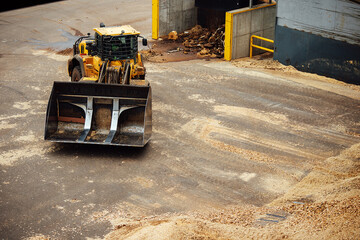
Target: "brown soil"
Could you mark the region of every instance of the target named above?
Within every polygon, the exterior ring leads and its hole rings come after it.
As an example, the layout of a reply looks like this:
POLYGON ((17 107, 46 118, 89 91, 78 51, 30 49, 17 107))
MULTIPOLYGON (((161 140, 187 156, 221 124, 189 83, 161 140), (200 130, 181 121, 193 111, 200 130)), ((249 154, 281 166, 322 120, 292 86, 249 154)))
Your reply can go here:
POLYGON ((48 48, 44 49, 44 50, 50 53, 53 53, 64 56, 72 56, 73 52, 73 48, 68 48, 61 50, 56 50, 52 48, 48 48))
POLYGON ((233 206, 222 209, 211 209, 206 213, 200 213, 192 212, 181 215, 167 215, 144 217, 122 220, 120 224, 114 225, 114 229, 105 239, 284 239, 357 239, 360 234, 360 144, 357 144, 339 154, 324 161, 322 167, 316 167, 303 179, 284 195, 265 206, 259 207, 249 205, 233 206))
POLYGON ((85 36, 82 32, 75 28, 71 27, 71 28, 74 32, 74 35, 77 36, 85 36))
POLYGON ((163 40, 149 41, 150 47, 150 49, 140 51, 145 61, 161 63, 162 62, 172 62, 185 61, 190 60, 197 59, 197 57, 196 53, 192 53, 184 54, 181 49, 183 49, 183 47, 181 43, 176 41, 164 39, 163 40))
POLYGON ((218 59, 218 57, 207 54, 202 55, 200 52, 195 51, 184 52, 184 47, 182 42, 172 40, 164 39, 150 41, 151 48, 147 50, 140 51, 145 61, 160 63, 165 62, 175 62, 192 60, 197 59, 203 59, 207 60, 214 59, 218 59))
POLYGON ((66 48, 68 49, 61 50, 56 52, 57 54, 66 56, 74 54, 73 53, 73 49, 71 48, 66 48))
POLYGON ((218 58, 223 58, 224 50, 224 35, 225 27, 221 26, 215 30, 212 31, 206 28, 203 28, 199 24, 188 30, 178 34, 177 32, 173 31, 169 33, 169 35, 160 37, 158 40, 151 42, 151 49, 142 51, 143 56, 147 61, 154 62, 170 62, 183 61, 195 59, 204 59, 208 60, 218 58))

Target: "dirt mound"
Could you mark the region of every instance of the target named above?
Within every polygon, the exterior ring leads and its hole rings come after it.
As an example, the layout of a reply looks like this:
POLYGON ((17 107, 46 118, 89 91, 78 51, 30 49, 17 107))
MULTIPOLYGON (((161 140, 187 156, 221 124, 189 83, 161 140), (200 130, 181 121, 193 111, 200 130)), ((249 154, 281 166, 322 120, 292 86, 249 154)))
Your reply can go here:
POLYGON ((329 158, 313 170, 287 193, 266 206, 260 207, 248 205, 234 206, 216 210, 212 209, 205 213, 189 213, 182 215, 145 217, 135 220, 128 219, 115 227, 114 231, 107 235, 105 239, 279 239, 283 238, 296 239, 357 239, 360 233, 360 144, 356 144, 335 157, 329 158))
POLYGON ((232 61, 231 60, 232 64, 238 67, 247 68, 251 68, 262 69, 278 71, 285 72, 297 72, 297 70, 292 66, 286 66, 273 59, 273 54, 271 53, 265 53, 263 54, 257 55, 252 58, 248 57, 236 59, 232 61))
POLYGON ((179 34, 173 31, 167 36, 163 36, 156 41, 150 41, 151 49, 141 51, 142 54, 145 60, 152 62, 170 62, 183 61, 201 58, 205 59, 218 58, 223 58, 224 54, 224 47, 225 25, 221 26, 213 31, 206 28, 202 28, 199 24, 194 27, 179 34))
POLYGON ((157 41, 150 41, 151 48, 146 50, 141 50, 140 53, 142 54, 144 62, 145 61, 154 62, 158 63, 167 62, 172 62, 185 61, 190 60, 197 59, 197 57, 195 53, 184 54, 182 51, 183 47, 180 43, 170 40, 159 40, 157 41))
POLYGON ((57 54, 66 56, 70 55, 69 56, 73 54, 73 49, 71 48, 66 48, 68 49, 61 50, 56 52, 57 54))
POLYGON ((202 28, 200 25, 196 25, 196 26, 189 30, 179 34, 179 38, 184 48, 183 52, 186 54, 190 52, 196 52, 198 56, 203 57, 219 58, 223 58, 224 54, 224 47, 225 29, 225 25, 221 26, 214 31, 210 31, 210 30, 206 28, 202 28))
POLYGON ((43 50, 50 53, 58 54, 56 55, 68 56, 72 56, 73 52, 73 48, 68 48, 60 50, 57 50, 53 48, 47 48, 43 50))

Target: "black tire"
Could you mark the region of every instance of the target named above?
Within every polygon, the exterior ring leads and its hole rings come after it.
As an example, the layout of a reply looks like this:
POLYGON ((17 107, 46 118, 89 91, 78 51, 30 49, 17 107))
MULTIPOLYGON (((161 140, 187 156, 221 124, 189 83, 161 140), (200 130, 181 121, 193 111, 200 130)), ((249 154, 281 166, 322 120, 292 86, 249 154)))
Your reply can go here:
POLYGON ((76 82, 80 81, 80 80, 82 77, 81 71, 79 66, 78 66, 74 67, 74 68, 72 72, 71 79, 72 82, 76 82))

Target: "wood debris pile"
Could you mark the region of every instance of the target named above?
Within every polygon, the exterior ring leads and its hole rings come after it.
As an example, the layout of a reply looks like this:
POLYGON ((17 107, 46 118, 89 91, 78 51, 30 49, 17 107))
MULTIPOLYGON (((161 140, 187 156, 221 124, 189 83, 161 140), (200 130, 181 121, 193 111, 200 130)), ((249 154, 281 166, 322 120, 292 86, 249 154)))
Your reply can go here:
POLYGON ((185 54, 192 52, 196 52, 199 57, 223 58, 224 54, 225 25, 223 25, 215 30, 216 31, 211 31, 207 28, 203 28, 199 24, 189 30, 179 34, 178 37, 178 41, 182 41, 183 47, 184 45, 183 52, 185 54))

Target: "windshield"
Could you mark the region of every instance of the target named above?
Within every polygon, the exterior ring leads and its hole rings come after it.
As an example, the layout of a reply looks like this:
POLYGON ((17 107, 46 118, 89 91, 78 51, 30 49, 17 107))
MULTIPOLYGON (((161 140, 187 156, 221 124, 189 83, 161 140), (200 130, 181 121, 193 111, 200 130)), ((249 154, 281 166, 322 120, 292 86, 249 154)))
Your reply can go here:
POLYGON ((135 58, 137 53, 138 47, 138 36, 136 35, 130 35, 112 36, 108 36, 104 35, 106 36, 99 36, 98 41, 99 54, 102 59, 115 60, 128 59, 135 58))

